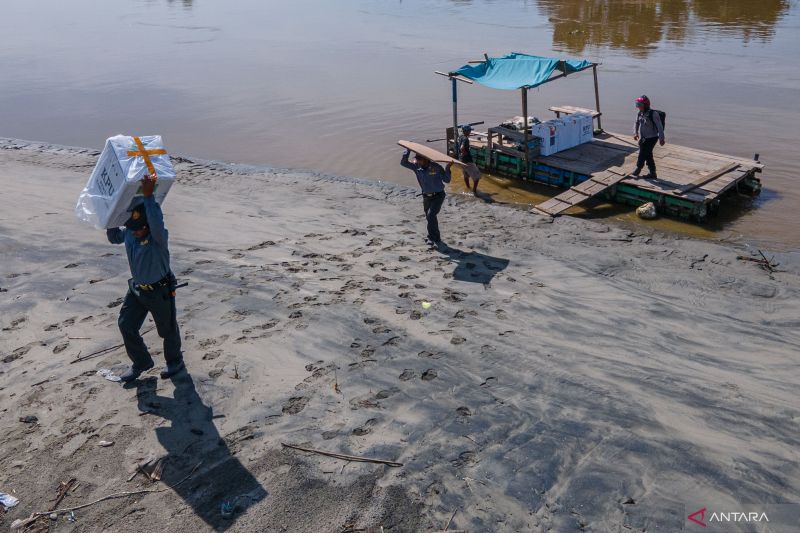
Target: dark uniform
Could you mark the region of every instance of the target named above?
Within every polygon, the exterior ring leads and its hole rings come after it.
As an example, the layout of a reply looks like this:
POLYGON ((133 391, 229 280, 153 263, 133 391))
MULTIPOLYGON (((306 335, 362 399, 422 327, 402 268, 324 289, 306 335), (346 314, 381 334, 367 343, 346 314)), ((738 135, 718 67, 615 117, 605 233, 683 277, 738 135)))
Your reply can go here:
POLYGON ((401 166, 413 170, 423 193, 423 206, 427 223, 428 240, 437 245, 442 241, 438 225, 438 214, 445 200, 444 183, 449 183, 451 179, 450 170, 444 168, 438 164, 431 161, 426 168, 409 162, 410 153, 408 149, 401 158, 401 166))
POLYGON ((176 317, 175 294, 175 278, 170 269, 168 245, 168 232, 165 228, 161 209, 153 196, 145 197, 143 204, 135 209, 125 228, 107 229, 108 240, 115 245, 124 243, 132 277, 128 281, 128 291, 121 309, 118 322, 127 353, 133 364, 131 371, 122 377, 126 382, 135 379, 142 372, 155 366, 153 360, 139 332, 148 313, 152 315, 158 333, 162 340, 167 367, 161 377, 169 377, 183 368, 180 334, 176 317), (132 232, 146 225, 150 232, 140 240, 132 232))

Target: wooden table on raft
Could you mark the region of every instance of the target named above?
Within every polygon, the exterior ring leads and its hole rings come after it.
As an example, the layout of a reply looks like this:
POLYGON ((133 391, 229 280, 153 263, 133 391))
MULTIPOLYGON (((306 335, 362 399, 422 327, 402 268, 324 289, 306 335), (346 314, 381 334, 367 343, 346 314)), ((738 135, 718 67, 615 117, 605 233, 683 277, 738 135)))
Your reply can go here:
POLYGON ((424 157, 432 161, 439 163, 451 163, 463 167, 467 166, 464 163, 450 156, 436 150, 428 146, 410 141, 403 140, 399 140, 397 144, 424 157))
MULTIPOLYGON (((568 115, 575 113, 580 113, 591 114, 593 121, 599 117, 602 116, 602 112, 593 109, 576 107, 574 106, 553 106, 548 109, 556 114, 556 118, 560 118, 561 114, 568 115)), ((600 129, 598 124, 598 129, 600 129)))

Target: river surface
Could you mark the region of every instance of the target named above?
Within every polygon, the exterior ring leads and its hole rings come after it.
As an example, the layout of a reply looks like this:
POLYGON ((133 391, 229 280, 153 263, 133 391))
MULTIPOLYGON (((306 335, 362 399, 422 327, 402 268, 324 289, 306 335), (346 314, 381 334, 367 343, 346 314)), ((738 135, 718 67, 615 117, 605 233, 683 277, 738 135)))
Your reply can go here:
MULTIPOLYGON (((421 140, 440 137, 451 120, 449 83, 433 71, 451 71, 469 61, 514 51, 598 61, 604 129, 628 134, 635 114, 633 100, 643 92, 668 115, 667 141, 749 158, 758 152, 765 166, 763 194, 754 201, 738 201, 703 228, 663 219, 648 226, 717 239, 739 240, 775 249, 800 250, 800 151, 797 146, 800 121, 800 20, 797 2, 784 0, 474 0, 313 0, 224 2, 217 0, 31 0, 4 3, 0 26, 0 136, 100 148, 106 138, 117 133, 163 135, 170 152, 241 163, 321 170, 330 173, 413 184, 413 176, 399 166, 398 138, 421 140)), ((519 113, 519 94, 476 86, 460 87, 460 122, 484 120, 490 126, 519 113)), ((548 106, 562 104, 595 107, 590 70, 530 91, 530 114, 549 119, 548 106)), ((497 202, 535 203, 555 191, 491 178, 481 181, 487 195, 497 202)), ((634 223, 630 208, 607 208, 586 215, 634 223)))

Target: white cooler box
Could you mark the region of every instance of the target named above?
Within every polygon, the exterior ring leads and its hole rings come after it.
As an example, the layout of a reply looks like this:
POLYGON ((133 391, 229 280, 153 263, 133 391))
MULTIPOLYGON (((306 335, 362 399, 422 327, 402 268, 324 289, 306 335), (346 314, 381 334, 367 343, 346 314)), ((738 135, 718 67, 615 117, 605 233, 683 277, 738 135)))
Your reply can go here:
POLYGON ((93 225, 99 229, 104 229, 122 226, 129 219, 132 208, 142 202, 140 183, 144 175, 154 170, 158 178, 154 195, 159 204, 163 204, 165 198, 175 179, 176 174, 164 147, 160 136, 149 136, 135 137, 118 135, 108 139, 93 172, 79 198, 76 208, 76 214, 79 219, 93 225), (148 159, 153 169, 148 171, 148 159))
POLYGON ((576 118, 579 122, 580 126, 580 130, 579 134, 580 138, 580 144, 594 141, 593 140, 593 119, 590 113, 576 113, 569 116, 576 118))
POLYGON ((551 155, 559 151, 559 133, 555 125, 546 122, 532 126, 531 131, 532 135, 540 139, 540 155, 545 156, 551 155))

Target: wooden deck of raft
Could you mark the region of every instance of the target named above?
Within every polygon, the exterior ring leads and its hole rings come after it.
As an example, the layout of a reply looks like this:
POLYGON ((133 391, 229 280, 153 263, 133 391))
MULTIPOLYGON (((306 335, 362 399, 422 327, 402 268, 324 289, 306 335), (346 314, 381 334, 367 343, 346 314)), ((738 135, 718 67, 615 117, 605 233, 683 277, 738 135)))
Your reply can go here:
MULTIPOLYGON (((746 177, 763 168, 762 164, 756 161, 682 146, 669 143, 662 147, 657 145, 654 152, 658 179, 634 178, 628 174, 634 170, 638 153, 638 147, 631 137, 621 134, 603 133, 595 136, 594 141, 548 156, 537 157, 533 161, 590 177, 551 199, 537 205, 535 209, 542 213, 555 216, 595 196, 620 183, 639 189, 698 203, 707 203, 713 201, 746 177)), ((645 167, 643 175, 648 173, 645 167)))

